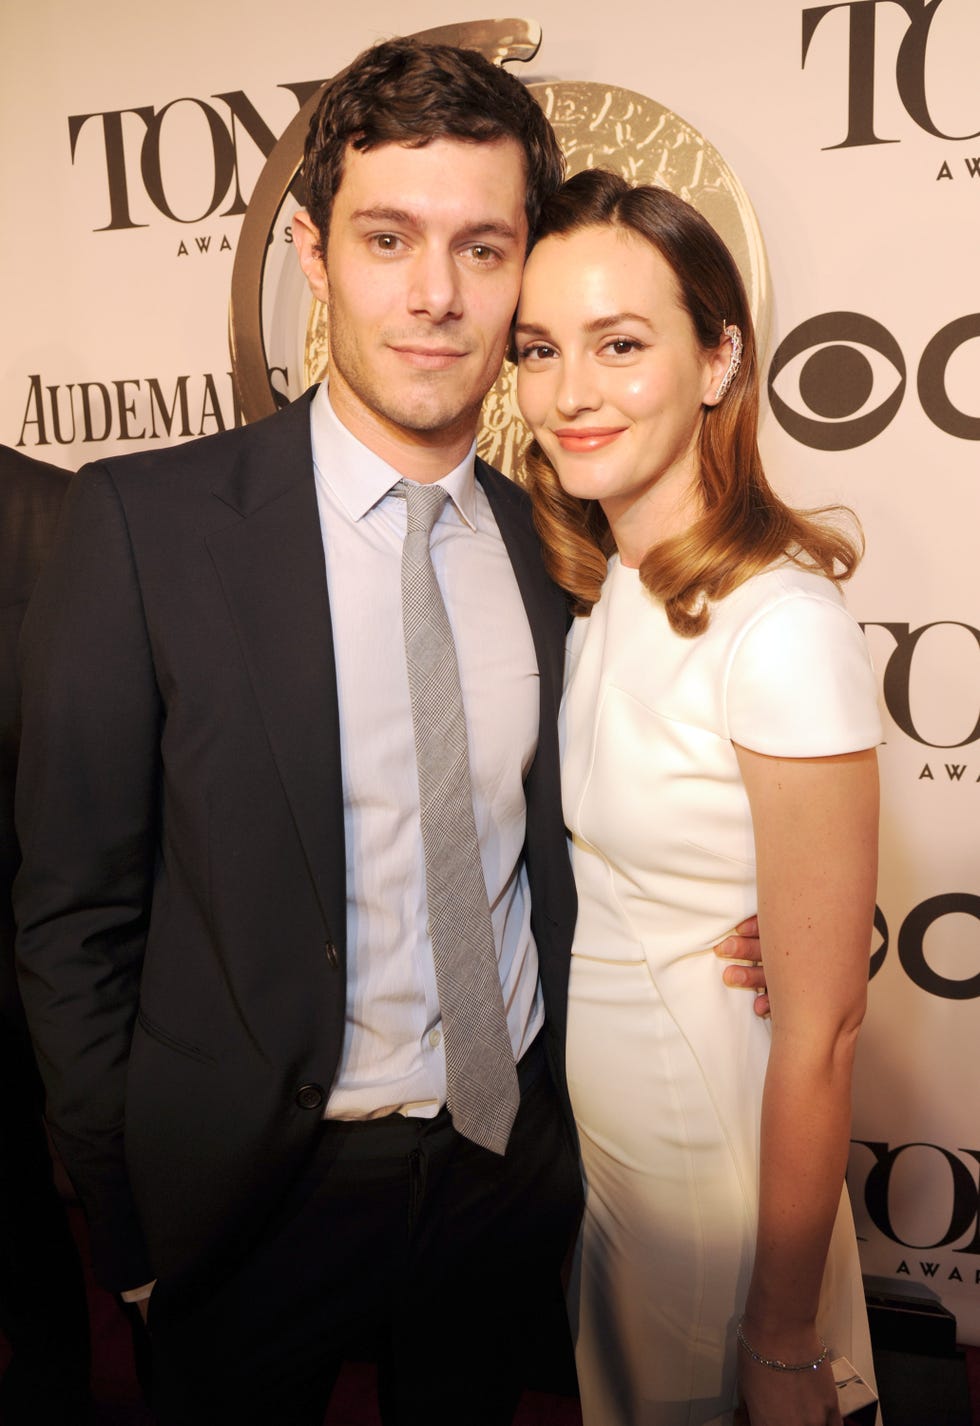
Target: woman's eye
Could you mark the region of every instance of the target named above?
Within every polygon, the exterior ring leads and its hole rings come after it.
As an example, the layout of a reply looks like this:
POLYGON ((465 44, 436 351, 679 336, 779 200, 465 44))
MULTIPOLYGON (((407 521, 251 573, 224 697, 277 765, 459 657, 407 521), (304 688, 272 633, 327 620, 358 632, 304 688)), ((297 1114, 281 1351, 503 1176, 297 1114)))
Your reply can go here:
POLYGON ((610 350, 616 355, 624 355, 629 354, 640 349, 640 344, 636 341, 632 339, 615 339, 608 344, 610 350))
POLYGON ((522 348, 519 353, 519 357, 523 360, 532 359, 542 359, 550 357, 554 354, 554 348, 541 343, 533 343, 522 348))

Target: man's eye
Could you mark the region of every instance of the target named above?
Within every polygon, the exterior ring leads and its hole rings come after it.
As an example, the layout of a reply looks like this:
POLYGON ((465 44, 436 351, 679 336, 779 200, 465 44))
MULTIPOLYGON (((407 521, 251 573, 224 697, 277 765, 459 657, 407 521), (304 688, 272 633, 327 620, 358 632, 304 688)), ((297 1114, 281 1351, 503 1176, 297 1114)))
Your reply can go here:
POLYGON ((497 255, 495 250, 487 245, 479 244, 473 244, 470 249, 470 253, 476 262, 481 263, 488 263, 494 260, 497 255))
POLYGON ((387 252, 393 251, 397 248, 399 240, 396 235, 390 234, 379 234, 374 236, 373 240, 374 244, 379 250, 387 252))

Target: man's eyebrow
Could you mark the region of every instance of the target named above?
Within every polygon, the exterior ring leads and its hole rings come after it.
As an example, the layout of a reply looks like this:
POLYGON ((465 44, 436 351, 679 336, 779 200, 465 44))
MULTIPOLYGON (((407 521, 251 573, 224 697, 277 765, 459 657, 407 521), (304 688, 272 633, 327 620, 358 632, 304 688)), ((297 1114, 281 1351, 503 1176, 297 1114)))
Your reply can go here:
MULTIPOLYGON (((387 206, 376 206, 353 211, 351 217, 355 223, 368 223, 377 222, 420 229, 425 228, 425 222, 421 215, 405 209, 387 206)), ((522 237, 512 225, 499 219, 487 218, 468 223, 455 234, 457 240, 473 240, 483 237, 495 237, 509 241, 517 241, 522 237)))
POLYGON ((466 225, 457 236, 462 239, 470 238, 475 239, 482 237, 496 237, 516 241, 522 236, 509 224, 499 219, 489 219, 466 225))
POLYGON ((352 213, 352 220, 360 222, 373 222, 377 221, 395 224, 404 224, 414 226, 420 226, 419 217, 408 210, 384 206, 356 210, 352 213))

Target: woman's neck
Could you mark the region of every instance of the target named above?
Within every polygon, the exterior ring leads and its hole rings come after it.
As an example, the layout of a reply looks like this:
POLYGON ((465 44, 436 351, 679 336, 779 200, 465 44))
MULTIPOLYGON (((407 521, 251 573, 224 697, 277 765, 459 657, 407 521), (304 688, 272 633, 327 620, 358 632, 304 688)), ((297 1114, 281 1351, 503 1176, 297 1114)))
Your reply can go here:
POLYGON ((666 476, 633 500, 611 500, 601 502, 621 561, 626 567, 639 568, 650 547, 684 533, 692 526, 700 513, 695 482, 686 474, 675 479, 666 476))

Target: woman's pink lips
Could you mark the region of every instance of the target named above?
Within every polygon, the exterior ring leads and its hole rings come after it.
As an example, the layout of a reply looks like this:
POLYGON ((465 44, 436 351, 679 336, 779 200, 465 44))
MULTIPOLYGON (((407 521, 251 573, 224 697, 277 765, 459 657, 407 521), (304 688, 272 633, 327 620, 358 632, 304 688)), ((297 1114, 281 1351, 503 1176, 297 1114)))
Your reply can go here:
POLYGON ((577 428, 555 430, 552 434, 566 452, 588 452, 602 448, 616 439, 626 428, 577 428))

